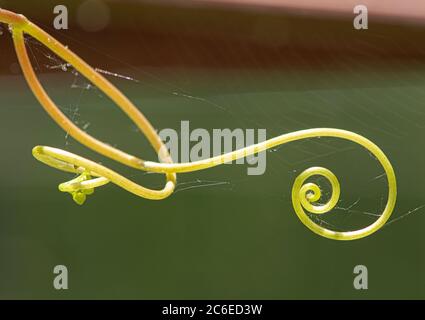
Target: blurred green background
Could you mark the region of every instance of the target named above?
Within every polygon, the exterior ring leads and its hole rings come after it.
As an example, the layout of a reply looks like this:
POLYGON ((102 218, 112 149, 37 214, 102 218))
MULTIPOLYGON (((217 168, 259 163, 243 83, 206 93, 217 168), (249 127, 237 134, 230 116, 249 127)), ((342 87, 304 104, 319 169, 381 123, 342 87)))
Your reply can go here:
MULTIPOLYGON (((88 32, 72 19, 69 30, 57 32, 51 28, 53 0, 40 7, 28 1, 0 1, 0 6, 22 13, 45 28, 95 67, 132 78, 109 77, 146 115, 156 128, 180 128, 180 120, 189 120, 191 128, 266 128, 268 138, 287 132, 314 127, 334 127, 354 131, 370 139, 383 149, 394 166, 398 180, 398 197, 392 223, 366 239, 350 242, 337 242, 319 237, 302 225, 293 211, 290 196, 293 181, 298 173, 311 166, 323 166, 333 171, 340 180, 342 192, 338 208, 325 217, 326 222, 346 230, 367 225, 381 212, 386 200, 387 185, 377 161, 361 148, 348 142, 324 138, 292 143, 267 152, 267 170, 263 176, 247 176, 245 165, 230 165, 178 176, 178 191, 167 200, 156 202, 138 198, 112 185, 101 187, 82 207, 75 205, 70 196, 57 191, 58 184, 73 177, 38 163, 31 155, 33 145, 46 145, 65 149, 106 164, 145 185, 160 187, 164 177, 135 172, 87 150, 65 134, 43 111, 28 88, 20 72, 8 31, 0 37, 0 133, 2 141, 0 196, 0 298, 47 299, 329 299, 360 298, 425 299, 424 210, 425 199, 419 183, 425 179, 423 137, 425 125, 425 45, 419 41, 425 34, 425 28, 418 25, 378 20, 366 31, 354 31, 350 15, 338 17, 290 14, 284 11, 249 10, 221 7, 195 7, 145 2, 107 2, 111 18, 104 30, 88 32), (69 290, 59 292, 53 288, 53 266, 65 264, 69 271, 69 290), (367 265, 369 272, 369 290, 357 291, 353 288, 353 267, 359 264, 367 265)), ((76 123, 100 139, 143 158, 156 160, 156 156, 131 122, 96 88, 87 89, 88 82, 68 69, 59 71, 60 62, 32 39, 28 43, 35 68, 50 95, 76 123)), ((69 3, 70 17, 77 15, 80 0, 69 3)))

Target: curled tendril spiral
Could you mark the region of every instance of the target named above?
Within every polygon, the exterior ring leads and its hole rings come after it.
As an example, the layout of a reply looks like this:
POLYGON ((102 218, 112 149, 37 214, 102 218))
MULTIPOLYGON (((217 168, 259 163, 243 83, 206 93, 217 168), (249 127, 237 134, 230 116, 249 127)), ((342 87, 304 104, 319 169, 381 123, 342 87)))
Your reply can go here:
POLYGON ((349 131, 329 128, 320 128, 297 131, 281 135, 257 144, 208 159, 187 163, 173 163, 168 151, 153 127, 141 112, 114 86, 69 49, 24 17, 6 10, 0 9, 0 22, 8 24, 12 33, 16 52, 25 77, 32 91, 40 103, 53 120, 71 136, 85 146, 105 156, 135 169, 164 174, 167 181, 162 190, 155 190, 144 187, 130 180, 118 173, 100 164, 63 150, 44 146, 33 147, 33 155, 40 161, 59 170, 78 174, 78 177, 59 185, 59 190, 70 193, 76 203, 83 204, 87 196, 93 193, 95 188, 111 182, 140 197, 157 200, 166 198, 173 193, 176 183, 176 174, 209 168, 263 151, 293 141, 317 137, 333 137, 349 140, 362 146, 372 153, 384 168, 388 182, 388 197, 386 206, 382 214, 374 223, 360 230, 341 232, 327 229, 317 224, 310 219, 304 210, 314 214, 323 214, 333 209, 339 200, 340 186, 336 176, 328 169, 317 167, 307 169, 296 178, 292 190, 292 200, 295 211, 302 223, 314 232, 327 238, 339 240, 352 240, 367 236, 381 228, 389 218, 394 208, 396 199, 396 180, 393 168, 384 153, 374 143, 360 135, 349 131), (63 114, 45 91, 36 75, 29 59, 24 40, 24 34, 28 34, 43 44, 64 60, 69 63, 117 104, 137 126, 145 136, 159 156, 160 162, 145 161, 100 141, 79 128, 63 114), (322 195, 320 187, 313 183, 304 183, 307 179, 315 175, 324 176, 332 186, 332 197, 324 204, 316 204, 322 195))

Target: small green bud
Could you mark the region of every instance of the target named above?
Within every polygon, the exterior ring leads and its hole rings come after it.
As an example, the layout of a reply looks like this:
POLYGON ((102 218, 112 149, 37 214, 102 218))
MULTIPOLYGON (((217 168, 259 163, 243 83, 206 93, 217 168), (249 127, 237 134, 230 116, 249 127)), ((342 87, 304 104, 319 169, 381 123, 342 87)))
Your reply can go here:
POLYGON ((84 203, 86 199, 86 195, 85 193, 80 191, 77 191, 72 193, 73 200, 79 205, 85 204, 84 203))

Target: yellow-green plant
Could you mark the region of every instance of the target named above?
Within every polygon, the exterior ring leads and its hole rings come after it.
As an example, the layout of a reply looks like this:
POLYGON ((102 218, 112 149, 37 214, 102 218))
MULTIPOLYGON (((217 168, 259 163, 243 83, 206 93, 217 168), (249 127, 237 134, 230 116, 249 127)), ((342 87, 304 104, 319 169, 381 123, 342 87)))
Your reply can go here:
POLYGON ((60 190, 71 194, 76 203, 83 204, 87 195, 92 194, 95 188, 111 182, 138 196, 156 200, 163 199, 172 194, 176 185, 176 174, 209 168, 263 151, 288 142, 316 137, 334 137, 349 140, 362 146, 372 153, 381 164, 385 171, 388 183, 388 198, 384 211, 374 223, 360 230, 339 232, 325 228, 312 221, 304 210, 316 214, 323 214, 332 210, 339 200, 340 186, 336 177, 330 170, 320 167, 313 167, 306 170, 297 177, 292 188, 292 202, 296 213, 302 222, 315 233, 331 239, 342 240, 358 239, 369 235, 381 228, 389 218, 395 206, 397 190, 395 174, 391 164, 381 149, 372 142, 359 134, 344 130, 328 128, 317 128, 298 131, 281 135, 257 144, 207 159, 188 163, 174 163, 160 138, 148 120, 119 90, 70 50, 23 16, 0 8, 0 22, 8 24, 12 34, 17 55, 24 75, 32 91, 40 103, 56 123, 75 139, 87 147, 109 158, 135 169, 164 174, 166 179, 165 186, 160 190, 149 189, 134 182, 114 171, 102 165, 66 151, 46 146, 35 146, 32 152, 35 158, 48 165, 63 171, 80 174, 77 178, 59 185, 60 190), (69 63, 117 104, 136 125, 146 137, 158 155, 160 162, 146 161, 102 142, 80 129, 62 113, 43 88, 36 75, 29 59, 23 35, 28 34, 43 44, 60 57, 69 63), (332 195, 326 204, 317 204, 322 195, 319 186, 313 183, 305 183, 307 179, 315 175, 326 177, 332 187, 332 195))

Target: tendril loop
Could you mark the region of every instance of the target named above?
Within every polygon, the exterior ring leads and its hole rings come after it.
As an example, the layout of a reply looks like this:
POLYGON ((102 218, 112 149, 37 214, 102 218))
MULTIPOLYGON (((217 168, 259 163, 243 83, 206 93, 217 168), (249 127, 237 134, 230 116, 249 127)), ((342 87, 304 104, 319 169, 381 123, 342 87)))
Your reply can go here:
POLYGON ((306 210, 312 213, 319 214, 323 214, 333 209, 339 200, 340 190, 340 185, 335 175, 327 169, 320 167, 312 167, 302 172, 295 180, 292 191, 292 201, 298 215, 301 218, 297 210, 298 205, 300 205, 306 210), (307 179, 315 175, 319 175, 325 177, 330 182, 332 189, 332 193, 331 197, 326 204, 316 205, 314 203, 321 199, 322 195, 320 187, 313 183, 309 183, 303 184, 307 179))

